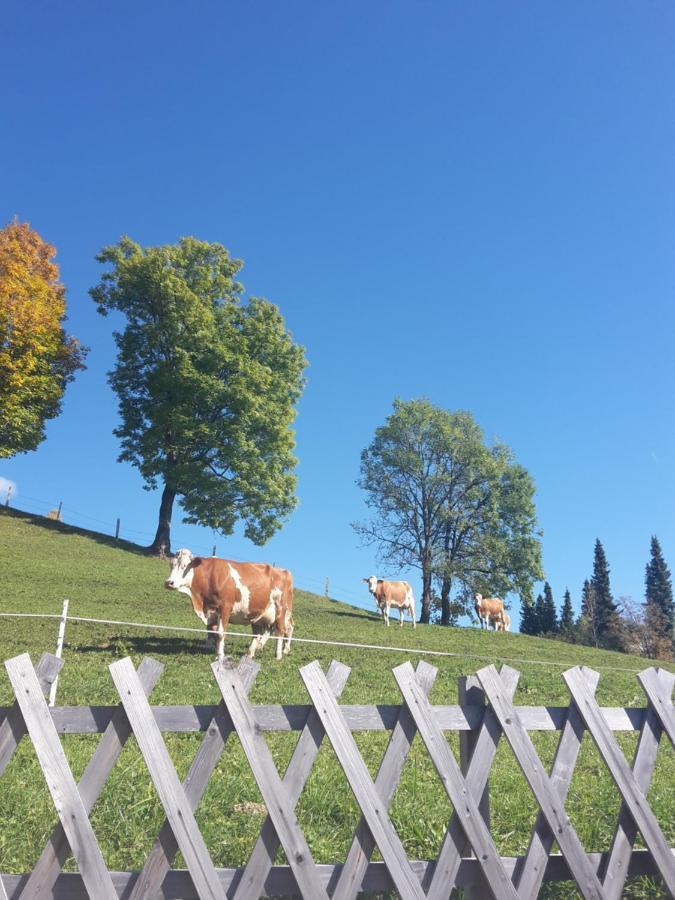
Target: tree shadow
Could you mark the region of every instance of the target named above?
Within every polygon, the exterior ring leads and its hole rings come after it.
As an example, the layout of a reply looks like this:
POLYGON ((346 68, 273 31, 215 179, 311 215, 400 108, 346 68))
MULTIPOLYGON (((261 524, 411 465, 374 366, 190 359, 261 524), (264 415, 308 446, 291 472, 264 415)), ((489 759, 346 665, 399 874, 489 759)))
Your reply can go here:
POLYGON ((150 553, 147 548, 124 539, 117 539, 111 535, 106 535, 100 532, 64 523, 39 514, 31 513, 9 507, 0 507, 0 514, 22 519, 32 525, 62 534, 76 534, 87 538, 109 547, 120 549, 142 556, 160 558, 150 553))

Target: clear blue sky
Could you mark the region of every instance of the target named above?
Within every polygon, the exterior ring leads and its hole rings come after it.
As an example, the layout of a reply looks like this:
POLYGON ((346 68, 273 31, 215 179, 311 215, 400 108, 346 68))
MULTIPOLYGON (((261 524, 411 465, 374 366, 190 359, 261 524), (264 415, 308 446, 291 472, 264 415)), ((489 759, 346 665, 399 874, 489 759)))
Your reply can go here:
MULTIPOLYGON (((360 548, 349 523, 365 513, 356 480, 360 452, 390 411, 393 398, 428 397, 439 406, 471 410, 486 432, 508 443, 535 478, 546 573, 559 603, 568 585, 577 606, 597 536, 606 546, 615 594, 641 599, 651 533, 659 535, 669 564, 675 565, 674 379, 675 219, 675 7, 669 2, 542 3, 374 2, 27 4, 12 0, 4 5, 0 41, 0 223, 18 215, 56 245, 69 303, 69 330, 92 348, 87 369, 68 390, 62 416, 48 426, 46 442, 36 452, 0 463, 0 476, 18 484, 17 505, 43 512, 63 499, 65 520, 111 529, 120 515, 123 535, 141 540, 153 535, 159 496, 146 493, 134 468, 116 463, 116 404, 105 378, 115 359, 110 319, 99 318, 87 292, 101 274, 94 253, 126 232, 145 246, 174 241, 186 234, 222 243, 245 262, 245 289, 276 302, 312 362, 297 421, 300 506, 281 533, 262 549, 237 536, 216 539, 219 555, 276 562, 293 568, 298 585, 321 590, 328 574, 334 595, 368 606, 363 576, 382 572, 369 548, 360 548)), ((177 523, 172 543, 210 551, 212 533, 177 523)))

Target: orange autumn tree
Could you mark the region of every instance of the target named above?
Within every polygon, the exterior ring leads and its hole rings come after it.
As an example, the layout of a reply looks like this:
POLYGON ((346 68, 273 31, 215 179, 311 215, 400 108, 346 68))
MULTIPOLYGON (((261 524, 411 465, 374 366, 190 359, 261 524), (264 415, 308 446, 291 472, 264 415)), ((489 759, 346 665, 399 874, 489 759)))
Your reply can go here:
POLYGON ((83 366, 86 349, 74 338, 66 334, 62 324, 65 319, 65 289, 59 281, 59 268, 52 260, 57 251, 26 223, 14 221, 0 230, 0 459, 35 449, 44 438, 44 422, 58 415, 66 385, 83 366))

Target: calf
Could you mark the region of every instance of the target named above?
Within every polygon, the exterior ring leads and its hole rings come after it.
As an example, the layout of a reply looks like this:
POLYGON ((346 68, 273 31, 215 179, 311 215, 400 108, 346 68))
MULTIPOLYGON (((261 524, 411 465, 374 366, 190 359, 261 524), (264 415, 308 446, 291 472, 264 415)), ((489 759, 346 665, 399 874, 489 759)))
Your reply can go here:
POLYGON ((401 627, 403 624, 404 614, 406 610, 411 616, 413 628, 416 627, 414 600, 412 589, 410 584, 404 581, 385 581, 374 576, 362 579, 368 585, 370 593, 374 596, 377 606, 382 612, 385 624, 389 626, 389 610, 393 606, 399 609, 401 627))
POLYGON ((195 557, 188 549, 180 549, 172 559, 170 574, 164 585, 167 589, 179 591, 190 596, 195 613, 215 636, 217 657, 222 660, 224 653, 224 637, 229 623, 251 625, 254 636, 247 655, 252 659, 257 649, 263 649, 274 626, 277 636, 276 658, 289 653, 294 624, 292 613, 293 589, 292 577, 290 571, 265 564, 243 563, 211 557, 195 557))
POLYGON ((510 631, 511 623, 509 614, 504 609, 502 612, 495 615, 491 615, 490 618, 491 623, 496 631, 503 631, 507 632, 510 631))
POLYGON ((489 623, 494 619, 502 616, 504 612, 504 602, 499 598, 483 598, 481 593, 475 594, 475 611, 480 623, 482 629, 489 630, 489 623))

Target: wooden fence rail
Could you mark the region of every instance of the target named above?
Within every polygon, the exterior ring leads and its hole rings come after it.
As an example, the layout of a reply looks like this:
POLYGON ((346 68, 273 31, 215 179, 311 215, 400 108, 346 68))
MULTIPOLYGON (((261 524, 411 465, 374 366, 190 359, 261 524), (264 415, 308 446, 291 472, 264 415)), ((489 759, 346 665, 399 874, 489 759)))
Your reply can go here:
POLYGON ((350 669, 334 661, 325 673, 316 661, 299 670, 311 704, 252 706, 247 697, 260 667, 251 661, 213 663, 213 676, 223 699, 213 706, 151 706, 148 697, 161 676, 162 665, 144 658, 137 671, 129 658, 109 666, 121 702, 116 706, 49 708, 45 697, 63 662, 45 653, 35 670, 27 653, 5 662, 16 700, 12 707, 0 709, 0 777, 24 736, 31 740, 60 820, 32 872, 0 875, 0 900, 7 898, 247 898, 285 895, 350 900, 362 891, 393 891, 403 898, 448 898, 454 888, 463 888, 471 897, 535 898, 545 881, 574 880, 583 898, 620 898, 628 875, 658 875, 669 893, 675 897, 675 855, 646 799, 661 739, 675 743, 675 718, 672 701, 675 675, 652 667, 637 676, 646 698, 644 708, 601 708, 594 699, 599 673, 578 666, 562 674, 571 696, 568 707, 514 707, 519 672, 487 666, 460 683, 460 706, 432 706, 428 699, 437 669, 421 661, 415 671, 408 662, 392 670, 403 700, 400 705, 340 705, 339 700, 350 669), (128 739, 134 735, 166 817, 141 872, 109 872, 89 817, 128 739), (195 811, 232 733, 240 742, 268 811, 247 865, 239 868, 216 868, 195 819, 195 811), (345 862, 332 865, 317 864, 294 811, 325 738, 333 749, 361 811, 345 862), (419 734, 453 809, 437 860, 410 860, 388 814, 414 736, 419 734), (564 808, 584 733, 591 736, 618 789, 622 801, 613 841, 605 853, 586 852, 564 808), (540 809, 525 856, 501 857, 489 829, 488 778, 501 737, 507 741, 540 809), (200 732, 204 735, 185 779, 181 784, 161 733, 200 732), (103 734, 77 785, 58 734, 103 734), (361 731, 391 731, 376 779, 372 778, 352 735, 361 731), (286 774, 280 776, 263 736, 264 731, 300 731, 286 774), (551 769, 543 766, 528 732, 557 730, 561 732, 551 769), (620 731, 640 732, 632 765, 628 763, 613 734, 620 731), (460 733, 460 765, 456 762, 444 733, 460 733), (80 872, 64 873, 61 868, 71 853, 80 872), (273 864, 278 848, 283 848, 289 865, 273 864), (187 869, 171 868, 177 853, 182 853, 187 869), (639 833, 646 849, 633 848, 639 833), (383 861, 371 860, 376 847, 383 861))

